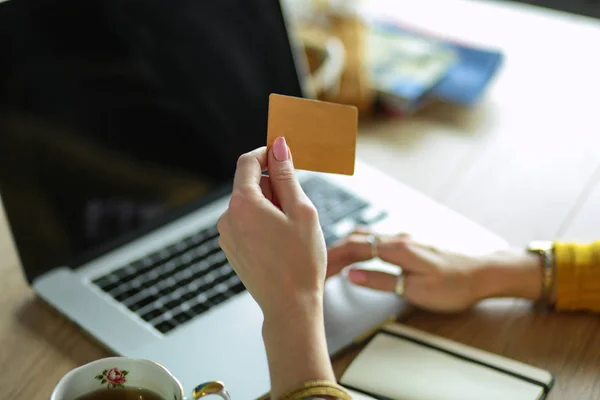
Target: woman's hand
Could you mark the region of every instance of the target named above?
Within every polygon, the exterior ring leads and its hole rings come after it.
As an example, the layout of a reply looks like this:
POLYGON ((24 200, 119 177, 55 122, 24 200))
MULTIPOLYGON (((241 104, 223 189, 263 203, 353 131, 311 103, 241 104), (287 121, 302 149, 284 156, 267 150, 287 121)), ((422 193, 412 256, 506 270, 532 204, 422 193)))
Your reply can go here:
MULTIPOLYGON (((427 246, 411 239, 408 235, 401 234, 394 236, 379 236, 378 255, 382 260, 400 267, 404 276, 404 296, 410 303, 427 310, 439 312, 455 312, 467 309, 482 299, 493 297, 520 297, 534 300, 538 297, 541 289, 540 259, 522 251, 515 252, 509 251, 480 256, 460 254, 427 246)), ((346 267, 371 258, 372 250, 368 239, 369 231, 357 231, 343 241, 332 247, 329 252, 328 276, 334 275, 346 267)), ((365 270, 355 266, 349 270, 348 277, 355 284, 383 291, 394 291, 398 276, 385 273, 365 270)))
POLYGON ((219 220, 220 244, 240 278, 265 313, 265 317, 285 315, 294 308, 321 300, 326 272, 326 248, 316 209, 305 194, 295 176, 289 151, 283 139, 278 139, 268 155, 265 147, 243 155, 239 159, 231 198, 228 209, 219 220), (269 178, 260 172, 268 168, 269 178))
POLYGON ((262 309, 264 315, 263 334, 271 375, 272 397, 277 398, 285 391, 303 382, 314 380, 324 380, 335 381, 327 350, 323 317, 323 294, 327 263, 326 248, 316 209, 305 194, 295 176, 290 152, 283 138, 278 138, 269 152, 263 147, 240 157, 238 163, 229 207, 219 220, 220 244, 232 266, 250 293, 262 309), (261 176, 266 168, 270 177, 261 176))

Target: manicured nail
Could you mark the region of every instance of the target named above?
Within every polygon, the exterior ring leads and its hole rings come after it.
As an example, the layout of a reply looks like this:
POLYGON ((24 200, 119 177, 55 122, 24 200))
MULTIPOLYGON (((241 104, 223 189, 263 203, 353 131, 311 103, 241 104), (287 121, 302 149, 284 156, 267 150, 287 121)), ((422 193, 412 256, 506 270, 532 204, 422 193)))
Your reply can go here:
POLYGON ((366 271, 362 270, 354 269, 350 269, 348 272, 348 276, 350 280, 354 283, 358 284, 362 284, 366 283, 367 279, 367 275, 366 271))
POLYGON ((284 161, 288 160, 289 156, 288 147, 286 143, 285 138, 281 137, 277 137, 273 145, 273 149, 274 157, 279 161, 284 161))

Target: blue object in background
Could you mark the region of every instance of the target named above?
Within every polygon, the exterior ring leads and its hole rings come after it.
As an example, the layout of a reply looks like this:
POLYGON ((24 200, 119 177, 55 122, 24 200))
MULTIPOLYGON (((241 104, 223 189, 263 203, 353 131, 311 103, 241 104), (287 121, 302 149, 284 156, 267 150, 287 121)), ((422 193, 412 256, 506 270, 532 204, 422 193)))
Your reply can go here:
MULTIPOLYGON (((453 50, 457 53, 457 60, 449 69, 445 76, 426 93, 422 93, 428 98, 433 98, 452 103, 469 106, 477 102, 481 97, 487 86, 503 63, 504 55, 499 51, 472 47, 445 40, 434 35, 426 34, 420 31, 409 29, 397 24, 378 20, 375 24, 381 29, 407 34, 431 40, 453 50)), ((415 97, 416 103, 421 103, 424 99, 415 97)))
POLYGON ((464 105, 471 105, 479 100, 486 87, 502 64, 504 58, 502 52, 471 48, 464 46, 448 43, 451 47, 455 49, 459 55, 458 60, 449 70, 447 74, 433 89, 430 94, 431 96, 441 100, 464 105))

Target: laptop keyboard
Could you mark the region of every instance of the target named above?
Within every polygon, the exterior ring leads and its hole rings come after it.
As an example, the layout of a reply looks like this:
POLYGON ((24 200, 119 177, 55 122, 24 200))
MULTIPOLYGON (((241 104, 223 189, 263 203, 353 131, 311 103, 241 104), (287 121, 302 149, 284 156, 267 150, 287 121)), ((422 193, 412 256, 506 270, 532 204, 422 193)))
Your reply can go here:
MULTIPOLYGON (((167 246, 98 278, 93 283, 163 334, 186 322, 245 290, 243 285, 229 264, 218 243, 219 236, 216 225, 195 233, 174 244, 167 246)), ((374 209, 366 202, 325 180, 315 177, 305 181, 302 185, 306 193, 317 208, 327 244, 331 244, 351 232, 357 224, 370 225, 386 217, 385 212, 374 209)))

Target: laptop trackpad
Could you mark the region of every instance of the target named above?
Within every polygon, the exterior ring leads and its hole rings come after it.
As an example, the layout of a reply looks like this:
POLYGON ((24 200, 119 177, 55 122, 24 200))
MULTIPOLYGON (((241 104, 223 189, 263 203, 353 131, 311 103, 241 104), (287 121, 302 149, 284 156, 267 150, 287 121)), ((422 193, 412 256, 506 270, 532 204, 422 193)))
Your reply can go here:
POLYGON ((330 354, 334 354, 350 344, 360 336, 377 327, 387 320, 402 313, 409 307, 407 302, 394 294, 381 292, 357 286, 348 281, 346 277, 340 274, 329 279, 326 284, 324 301, 325 319, 328 346, 330 354))

